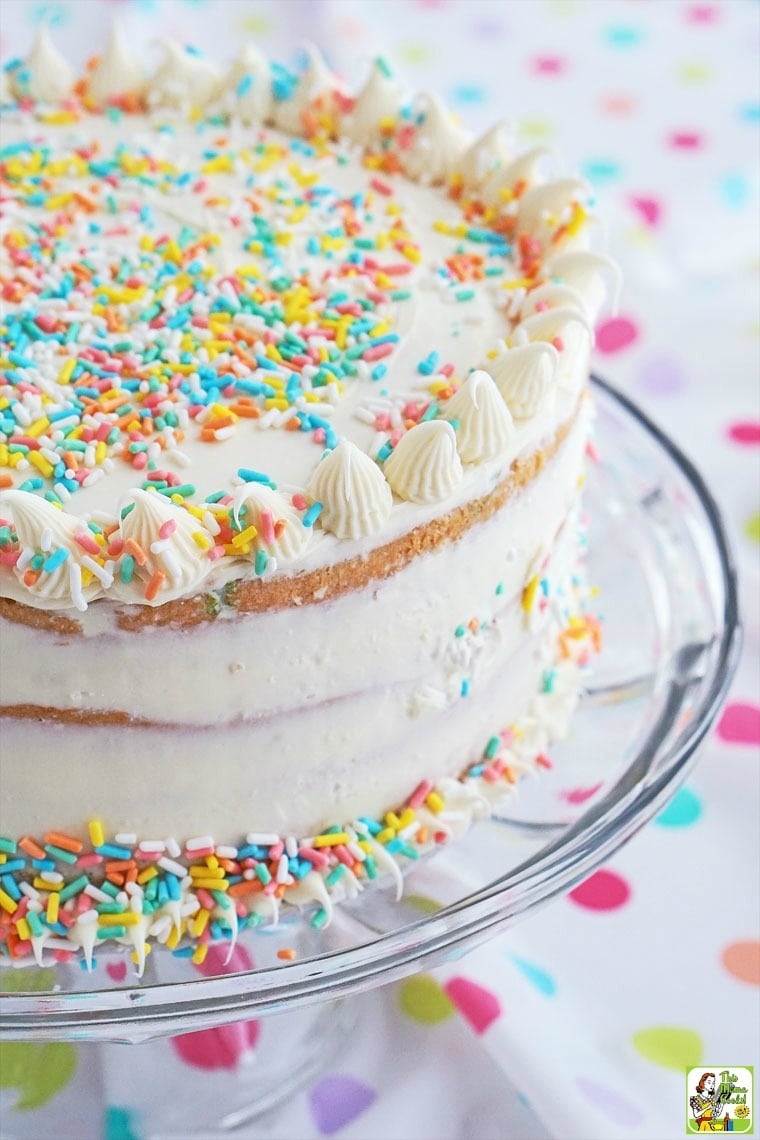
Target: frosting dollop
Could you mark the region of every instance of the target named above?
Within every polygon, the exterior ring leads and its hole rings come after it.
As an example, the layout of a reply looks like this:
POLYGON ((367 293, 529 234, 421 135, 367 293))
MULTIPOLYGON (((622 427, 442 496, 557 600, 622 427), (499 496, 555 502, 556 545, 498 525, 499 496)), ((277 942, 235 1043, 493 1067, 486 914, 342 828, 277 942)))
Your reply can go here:
POLYGON ((10 490, 0 493, 0 510, 9 509, 21 550, 20 556, 14 567, 14 575, 30 594, 49 603, 73 605, 80 611, 86 610, 88 601, 100 595, 113 582, 113 576, 102 556, 102 549, 84 521, 67 514, 47 501, 27 491, 10 490))
POLYGON ((559 360, 556 377, 559 386, 568 390, 574 390, 584 381, 586 365, 582 365, 581 356, 588 356, 594 337, 593 330, 583 312, 574 308, 553 308, 533 315, 522 321, 516 331, 520 338, 527 337, 530 342, 550 342, 559 351, 559 360))
POLYGON ((123 546, 120 582, 115 585, 115 592, 121 594, 125 589, 128 596, 133 593, 132 578, 136 577, 147 585, 142 599, 154 606, 193 590, 203 582, 212 567, 207 553, 213 546, 213 538, 201 521, 188 511, 158 492, 135 488, 126 498, 134 504, 121 518, 119 528, 123 546), (124 561, 130 557, 129 572, 125 574, 124 561))
POLYGON ((536 183, 541 163, 553 153, 546 147, 537 147, 520 154, 507 164, 496 168, 484 184, 482 194, 484 201, 491 206, 507 203, 536 183))
POLYGON ((392 508, 392 494, 389 484, 377 464, 354 444, 348 440, 340 442, 334 450, 326 453, 314 472, 307 489, 310 496, 324 505, 319 519, 323 528, 339 538, 352 539, 367 537, 377 532, 387 520, 392 508))
POLYGON ((395 122, 403 103, 403 96, 400 87, 394 79, 385 61, 379 58, 374 61, 368 78, 356 97, 353 107, 341 120, 341 133, 356 143, 370 146, 381 138, 385 124, 390 126, 395 122))
POLYGON ((535 414, 544 404, 550 395, 559 363, 559 354, 553 345, 546 343, 531 343, 509 348, 504 346, 482 365, 488 370, 508 408, 515 419, 525 419, 535 414))
POLYGON ((621 272, 616 263, 606 255, 588 250, 566 250, 545 261, 544 271, 552 280, 576 289, 584 298, 586 311, 591 321, 595 321, 607 299, 608 291, 604 277, 612 278, 612 301, 611 306, 613 313, 617 311, 619 293, 621 286, 621 272))
POLYGON ((293 89, 286 98, 276 102, 274 110, 275 123, 281 129, 296 136, 311 133, 305 117, 310 108, 319 104, 319 109, 332 116, 332 97, 339 87, 338 80, 327 64, 321 52, 314 45, 310 44, 305 47, 306 57, 306 65, 293 89))
POLYGON ((455 183, 460 184, 467 190, 475 190, 480 188, 502 168, 506 165, 509 152, 505 124, 499 121, 471 143, 454 166, 453 175, 455 183))
POLYGON ((115 98, 127 96, 139 96, 144 88, 144 77, 142 69, 138 61, 127 45, 118 22, 113 21, 104 52, 97 61, 89 76, 87 91, 91 99, 98 105, 103 105, 115 98))
POLYGON ((165 45, 165 58, 149 82, 147 96, 148 106, 158 109, 174 109, 204 107, 211 101, 218 89, 219 79, 217 71, 206 59, 188 50, 172 40, 166 40, 165 45))
POLYGON ((253 551, 264 550, 281 565, 294 562, 302 553, 310 541, 311 529, 304 526, 301 517, 288 499, 280 492, 262 483, 247 483, 235 490, 233 512, 238 525, 256 527, 257 533, 251 544, 253 551))
POLYGON ((583 180, 573 178, 559 179, 529 188, 520 199, 517 214, 517 232, 529 234, 545 251, 553 245, 564 245, 584 232, 584 228, 578 224, 585 218, 585 206, 589 197, 589 187, 583 180))
POLYGON ((536 314, 559 308, 569 308, 574 309, 588 316, 587 304, 586 299, 578 290, 567 284, 562 283, 546 282, 526 294, 520 309, 520 321, 536 314))
POLYGON ((38 29, 28 56, 23 66, 14 69, 11 74, 11 87, 17 98, 30 98, 36 101, 46 103, 57 103, 63 100, 72 90, 76 81, 76 73, 54 44, 47 27, 42 23, 38 29))
POLYGON ((468 145, 469 139, 468 133, 460 126, 438 97, 425 93, 420 99, 421 108, 419 121, 409 146, 401 151, 401 160, 404 171, 410 177, 423 183, 438 184, 445 181, 452 175, 468 145))
POLYGON ((274 104, 269 63, 253 44, 245 44, 232 64, 222 82, 218 97, 219 106, 222 111, 240 119, 243 123, 257 125, 268 121, 272 118, 274 104))
POLYGON ((445 405, 443 414, 448 421, 454 420, 458 421, 456 436, 458 453, 464 463, 480 463, 496 458, 505 452, 514 434, 514 425, 512 417, 492 377, 485 370, 476 370, 469 375, 459 390, 445 405))
POLYGON ((443 420, 432 420, 415 425, 401 438, 385 464, 385 475, 394 492, 401 498, 415 503, 428 504, 438 502, 452 492, 463 476, 462 464, 457 450, 456 435, 451 425, 443 420))

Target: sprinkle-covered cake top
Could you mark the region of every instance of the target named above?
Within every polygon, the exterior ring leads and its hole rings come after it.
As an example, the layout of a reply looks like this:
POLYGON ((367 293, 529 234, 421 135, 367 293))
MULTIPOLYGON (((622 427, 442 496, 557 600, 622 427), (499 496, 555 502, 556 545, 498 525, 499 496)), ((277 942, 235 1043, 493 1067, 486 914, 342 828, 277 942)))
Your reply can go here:
POLYGON ((0 278, 0 592, 30 605, 81 610, 100 596, 155 606, 231 579, 289 573, 363 552, 486 490, 515 456, 536 446, 573 407, 609 260, 588 250, 588 191, 577 180, 539 181, 540 152, 512 157, 500 128, 473 142, 435 98, 405 102, 387 64, 378 59, 362 92, 351 97, 313 51, 299 77, 245 49, 223 77, 197 54, 169 44, 164 63, 147 86, 117 33, 80 83, 43 33, 26 61, 6 67, 0 162, 2 219, 0 278))

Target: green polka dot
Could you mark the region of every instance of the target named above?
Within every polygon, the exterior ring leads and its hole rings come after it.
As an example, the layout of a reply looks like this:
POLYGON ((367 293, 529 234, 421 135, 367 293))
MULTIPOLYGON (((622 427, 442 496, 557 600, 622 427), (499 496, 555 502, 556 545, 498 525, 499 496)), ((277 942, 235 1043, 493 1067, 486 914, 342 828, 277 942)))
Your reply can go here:
POLYGON ((553 129, 551 122, 541 119, 526 119, 521 122, 520 127, 520 133, 527 139, 545 139, 551 136, 553 129))
POLYGON ((432 914, 437 913, 442 908, 443 904, 427 896, 416 894, 405 896, 406 902, 420 912, 424 914, 432 914))
POLYGON ((400 46, 398 50, 398 55, 404 62, 413 64, 425 62, 429 57, 429 50, 426 44, 419 43, 408 43, 400 46))
POLYGON ((680 65, 677 71, 677 75, 680 81, 691 83, 705 82, 710 80, 712 76, 711 70, 708 64, 697 62, 689 62, 680 65))
POLYGON ((682 1072, 684 1069, 697 1066, 702 1062, 703 1050, 702 1040, 695 1031, 679 1027, 665 1026, 658 1026, 641 1030, 632 1037, 633 1048, 649 1061, 660 1066, 682 1072))
POLYGON ((14 1042, 1 1042, 0 1047, 0 1088, 18 1090, 19 1095, 15 1105, 15 1111, 26 1111, 41 1108, 72 1080, 77 1066, 77 1055, 73 1046, 66 1043, 41 1044, 14 1042))
POLYGON ((241 18, 240 25, 242 31, 252 36, 266 36, 270 31, 270 22, 266 17, 259 15, 251 14, 241 18))
POLYGON ((430 975, 422 974, 408 980, 400 986, 399 999, 401 1009, 411 1019, 425 1025, 433 1025, 443 1022, 454 1014, 456 1008, 438 982, 430 975))
POLYGON ((746 520, 743 528, 745 534, 751 541, 760 543, 760 513, 751 516, 746 520))

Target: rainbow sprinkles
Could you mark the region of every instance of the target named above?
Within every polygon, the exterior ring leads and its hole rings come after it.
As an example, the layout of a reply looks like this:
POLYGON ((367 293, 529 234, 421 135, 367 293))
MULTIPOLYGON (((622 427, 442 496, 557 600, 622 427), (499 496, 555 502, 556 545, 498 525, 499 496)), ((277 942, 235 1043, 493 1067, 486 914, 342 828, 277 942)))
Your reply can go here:
POLYGON ((547 766, 550 742, 567 729, 584 668, 601 639, 577 566, 583 539, 577 511, 591 414, 586 382, 593 323, 618 272, 606 256, 588 248, 594 232, 590 190, 574 177, 545 180, 543 152, 515 153, 501 126, 473 141, 435 96, 407 100, 386 62, 378 58, 363 89, 352 95, 312 49, 300 74, 271 63, 247 46, 223 75, 198 52, 172 44, 149 80, 117 31, 79 80, 43 30, 26 58, 0 71, 3 136, 0 158, 0 625, 6 667, 0 677, 0 935, 5 961, 93 959, 99 946, 126 945, 141 973, 152 944, 202 962, 209 942, 277 917, 281 902, 308 907, 313 926, 329 921, 333 904, 384 875, 400 886, 400 866, 461 833, 529 772, 547 766), (155 798, 155 772, 172 797, 155 798))

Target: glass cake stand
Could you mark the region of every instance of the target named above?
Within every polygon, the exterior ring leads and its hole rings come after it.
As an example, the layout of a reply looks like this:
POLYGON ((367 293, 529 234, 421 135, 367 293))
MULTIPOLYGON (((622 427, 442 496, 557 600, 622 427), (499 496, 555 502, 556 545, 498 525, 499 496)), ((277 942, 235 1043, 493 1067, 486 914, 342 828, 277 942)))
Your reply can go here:
POLYGON ((590 463, 584 499, 589 520, 588 575, 597 586, 606 644, 590 677, 568 739, 552 750, 554 769, 524 783, 498 815, 475 825, 462 840, 407 868, 403 898, 397 902, 393 885, 377 885, 338 907, 332 925, 318 932, 299 914, 285 916, 276 927, 244 931, 230 964, 224 965, 226 949, 212 952, 200 972, 190 961, 154 950, 143 978, 137 981, 128 957, 101 952, 92 974, 71 963, 45 971, 0 969, 0 1039, 133 1042, 276 1014, 264 1023, 268 1047, 255 1050, 241 1080, 240 1097, 213 1126, 228 1129, 271 1106, 330 1059, 326 1041, 346 1041, 352 1003, 343 999, 458 955, 573 887, 638 831, 672 796, 694 761, 695 750, 716 715, 735 667, 740 645, 735 572, 723 524, 714 501, 693 465, 634 404, 602 380, 595 379, 598 460, 590 463))

